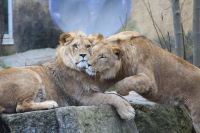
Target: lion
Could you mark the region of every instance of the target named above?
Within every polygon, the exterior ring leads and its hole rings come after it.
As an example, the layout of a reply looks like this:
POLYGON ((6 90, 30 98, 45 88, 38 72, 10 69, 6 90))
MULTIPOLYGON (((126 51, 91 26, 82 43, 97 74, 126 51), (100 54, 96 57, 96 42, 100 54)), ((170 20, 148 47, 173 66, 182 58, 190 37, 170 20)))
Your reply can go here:
POLYGON ((90 56, 91 44, 87 37, 83 32, 79 31, 74 31, 62 34, 60 37, 60 44, 57 49, 56 56, 54 60, 50 62, 43 64, 40 66, 29 66, 9 69, 0 71, 0 113, 21 113, 31 111, 50 109, 57 108, 57 107, 74 106, 74 105, 78 106, 82 105, 86 106, 100 104, 107 104, 111 105, 115 108, 122 119, 130 119, 134 118, 134 110, 130 104, 124 99, 114 94, 107 94, 101 93, 106 90, 106 85, 103 85, 102 82, 96 82, 95 78, 91 78, 89 75, 82 71, 82 68, 90 56))
POLYGON ((115 35, 114 35, 97 43, 93 45, 92 51, 93 55, 89 58, 88 62, 88 66, 86 72, 90 75, 100 75, 102 79, 108 80, 109 79, 116 83, 115 86, 117 93, 124 95, 128 95, 130 91, 134 91, 149 100, 160 104, 175 105, 181 105, 185 106, 189 113, 193 121, 193 124, 197 132, 200 133, 200 93, 200 69, 191 64, 177 56, 167 51, 162 49, 155 45, 148 39, 142 35, 130 33, 130 31, 115 35))

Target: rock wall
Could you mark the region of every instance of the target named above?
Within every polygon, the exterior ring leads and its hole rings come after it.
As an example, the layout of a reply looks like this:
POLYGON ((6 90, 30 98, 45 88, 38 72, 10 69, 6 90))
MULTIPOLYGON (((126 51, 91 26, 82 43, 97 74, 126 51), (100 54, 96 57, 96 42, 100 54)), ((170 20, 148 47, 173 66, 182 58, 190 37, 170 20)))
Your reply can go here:
POLYGON ((91 106, 87 106, 73 107, 75 106, 52 109, 54 110, 39 111, 17 114, 2 114, 0 117, 0 132, 3 133, 19 133, 17 132, 24 133, 44 133, 42 132, 49 133, 191 133, 192 126, 189 120, 185 115, 181 109, 177 107, 168 107, 160 105, 134 104, 132 105, 136 110, 136 116, 135 120, 126 121, 121 119, 114 108, 108 105, 91 106))
POLYGON ((44 0, 40 1, 36 0, 13 0, 13 35, 16 47, 17 48, 17 52, 23 52, 31 49, 44 48, 48 47, 55 48, 59 43, 59 37, 62 33, 62 32, 59 28, 54 26, 53 22, 50 16, 48 4, 48 0, 44 0))

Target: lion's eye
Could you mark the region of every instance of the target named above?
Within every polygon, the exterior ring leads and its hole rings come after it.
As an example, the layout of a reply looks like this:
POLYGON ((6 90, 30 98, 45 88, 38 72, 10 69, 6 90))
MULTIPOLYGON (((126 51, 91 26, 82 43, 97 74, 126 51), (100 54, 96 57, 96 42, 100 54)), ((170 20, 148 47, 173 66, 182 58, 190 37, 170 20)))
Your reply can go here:
POLYGON ((78 48, 78 47, 75 43, 73 46, 74 48, 78 48))
POLYGON ((121 54, 119 53, 114 53, 118 56, 121 54))
POLYGON ((87 45, 86 48, 90 48, 90 45, 87 45))

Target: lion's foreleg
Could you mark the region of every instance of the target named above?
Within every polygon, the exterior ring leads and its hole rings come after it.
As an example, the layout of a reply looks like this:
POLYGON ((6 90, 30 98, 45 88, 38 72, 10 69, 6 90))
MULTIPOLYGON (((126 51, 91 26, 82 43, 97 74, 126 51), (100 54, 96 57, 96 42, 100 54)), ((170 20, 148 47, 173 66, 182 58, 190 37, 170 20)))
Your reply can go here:
POLYGON ((139 74, 134 76, 128 77, 122 80, 117 83, 116 83, 115 87, 117 92, 118 93, 122 95, 128 95, 130 91, 134 91, 140 94, 155 94, 157 93, 157 89, 154 79, 149 78, 146 74, 142 73, 139 74))
POLYGON ((116 83, 115 87, 117 92, 118 93, 122 95, 128 95, 130 91, 134 91, 140 94, 147 95, 153 95, 157 93, 157 87, 155 82, 154 73, 151 64, 148 62, 143 62, 142 64, 141 62, 139 66, 138 64, 138 67, 136 71, 136 75, 135 75, 125 78, 117 83, 116 83))
POLYGON ((20 113, 30 111, 42 110, 55 108, 59 106, 58 105, 55 101, 44 101, 46 102, 33 103, 35 102, 26 103, 26 105, 25 106, 18 104, 16 110, 17 113, 20 113))
POLYGON ((135 110, 133 108, 127 101, 120 97, 114 94, 107 94, 95 92, 90 95, 86 95, 81 99, 81 103, 84 105, 88 105, 86 106, 92 105, 103 104, 107 104, 111 105, 115 108, 122 119, 130 119, 134 118, 135 114, 135 110))

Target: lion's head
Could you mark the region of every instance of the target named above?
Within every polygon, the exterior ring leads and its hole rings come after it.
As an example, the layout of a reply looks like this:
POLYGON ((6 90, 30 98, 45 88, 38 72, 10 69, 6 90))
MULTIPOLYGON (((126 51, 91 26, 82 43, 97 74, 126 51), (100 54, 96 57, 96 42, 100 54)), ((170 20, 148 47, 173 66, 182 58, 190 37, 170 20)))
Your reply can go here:
POLYGON ((97 74, 98 73, 103 77, 101 78, 107 79, 114 78, 116 74, 119 70, 121 66, 121 58, 123 54, 123 52, 121 48, 117 45, 113 44, 114 45, 107 45, 101 42, 99 43, 97 43, 92 49, 93 55, 89 58, 88 62, 88 66, 86 70, 87 73, 92 76, 97 74))
MULTIPOLYGON (((88 66, 86 70, 86 72, 90 75, 96 75, 98 72, 102 78, 107 79, 115 78, 116 75, 119 71, 122 66, 121 61, 121 59, 123 55, 123 51, 124 51, 121 46, 123 42, 124 43, 130 44, 130 40, 135 37, 141 36, 138 32, 130 31, 125 31, 109 37, 110 38, 105 39, 105 38, 100 41, 96 41, 98 43, 95 43, 92 49, 92 55, 89 59, 88 62, 88 66)), ((95 41, 95 40, 93 41, 94 43, 95 41)), ((125 57, 128 58, 130 57, 125 57)))
POLYGON ((60 37, 60 44, 57 50, 57 56, 61 57, 65 65, 69 67, 77 69, 82 68, 86 66, 87 66, 87 62, 86 62, 90 56, 90 55, 91 46, 92 44, 84 33, 80 31, 73 31, 71 32, 62 34, 60 37))

